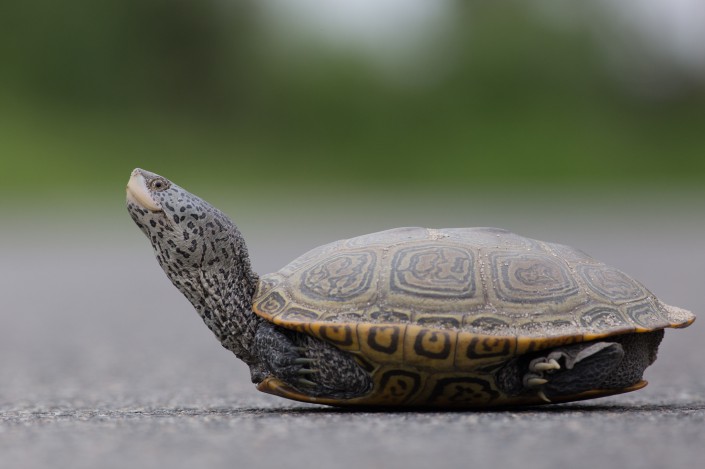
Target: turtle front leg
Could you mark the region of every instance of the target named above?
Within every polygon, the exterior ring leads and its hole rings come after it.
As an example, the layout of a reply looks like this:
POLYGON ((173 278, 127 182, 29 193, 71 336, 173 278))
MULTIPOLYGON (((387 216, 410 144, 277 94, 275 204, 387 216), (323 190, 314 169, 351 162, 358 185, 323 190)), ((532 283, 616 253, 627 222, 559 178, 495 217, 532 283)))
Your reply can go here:
POLYGON ((349 353, 340 350, 325 342, 307 335, 285 330, 268 323, 263 323, 258 327, 255 337, 256 352, 261 364, 251 368, 253 382, 259 383, 268 376, 273 376, 309 395, 342 398, 350 398, 359 396, 368 392, 372 385, 371 377, 355 360, 349 353))
POLYGON ((553 397, 578 394, 589 390, 598 389, 621 363, 625 354, 621 344, 613 342, 596 342, 592 343, 577 344, 553 349, 545 355, 532 359, 528 365, 528 371, 523 375, 522 384, 525 389, 537 392, 540 397, 548 402, 553 397))
POLYGON ((306 357, 306 348, 297 346, 291 338, 277 327, 267 323, 261 323, 257 329, 254 341, 257 355, 260 359, 260 363, 250 366, 252 381, 258 383, 268 376, 272 375, 297 388, 314 388, 317 384, 308 378, 318 370, 310 368, 315 360, 306 357))

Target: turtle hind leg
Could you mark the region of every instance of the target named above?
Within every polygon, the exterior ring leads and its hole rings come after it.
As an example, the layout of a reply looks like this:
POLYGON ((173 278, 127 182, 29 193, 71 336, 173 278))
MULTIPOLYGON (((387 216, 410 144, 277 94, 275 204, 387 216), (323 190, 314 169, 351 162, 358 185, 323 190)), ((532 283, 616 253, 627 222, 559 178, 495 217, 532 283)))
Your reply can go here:
POLYGON ((624 355, 621 345, 614 342, 589 342, 550 349, 528 356, 517 357, 498 370, 496 377, 498 386, 508 395, 513 396, 532 394, 537 395, 547 402, 551 402, 551 397, 572 395, 593 389, 599 389, 602 383, 618 366, 624 355))
POLYGON ((644 333, 636 333, 614 336, 604 341, 587 342, 548 350, 542 356, 534 357, 522 368, 523 372, 521 383, 523 391, 534 390, 546 400, 550 400, 551 396, 558 396, 576 394, 590 390, 600 389, 604 390, 625 389, 641 381, 645 369, 655 361, 658 348, 664 334, 663 329, 644 333))
POLYGON ((547 355, 536 358, 529 362, 528 370, 524 375, 522 381, 523 386, 529 390, 536 390, 543 399, 548 400, 554 396, 572 395, 595 389, 605 388, 603 384, 607 379, 619 366, 625 355, 621 344, 614 342, 593 342, 556 348, 551 350, 547 355))
POLYGON ((257 329, 254 342, 259 363, 250 366, 253 380, 258 383, 268 376, 272 375, 306 395, 323 397, 350 398, 365 394, 371 388, 372 382, 370 377, 350 354, 342 351, 327 343, 306 335, 287 330, 264 322, 257 329))
POLYGON ((645 369, 655 361, 658 347, 663 337, 663 329, 644 333, 637 333, 613 336, 605 340, 582 343, 546 350, 530 356, 522 356, 509 361, 506 365, 497 371, 497 384, 507 395, 514 396, 536 394, 548 401, 553 397, 566 396, 592 390, 617 390, 627 388, 641 381, 645 369))
POLYGON ((547 402, 551 402, 551 397, 574 395, 585 391, 602 388, 601 384, 619 365, 623 358, 624 353, 621 345, 615 342, 588 342, 545 350, 535 354, 515 358, 497 371, 496 378, 498 387, 509 396, 537 395, 547 402))

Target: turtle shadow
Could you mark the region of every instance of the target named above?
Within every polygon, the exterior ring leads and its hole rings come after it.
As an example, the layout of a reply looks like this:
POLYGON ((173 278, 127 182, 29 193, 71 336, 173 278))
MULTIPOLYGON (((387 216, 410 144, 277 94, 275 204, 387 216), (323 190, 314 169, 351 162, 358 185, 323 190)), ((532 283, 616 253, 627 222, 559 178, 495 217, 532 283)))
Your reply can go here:
POLYGON ((502 414, 509 413, 527 415, 580 413, 581 414, 609 414, 619 413, 623 414, 676 413, 699 411, 705 411, 705 401, 695 401, 693 402, 661 403, 625 403, 603 404, 584 404, 574 403, 550 405, 505 407, 474 409, 400 408, 366 407, 347 408, 327 407, 299 407, 277 408, 256 408, 240 409, 234 413, 270 415, 306 415, 317 416, 321 415, 390 414, 502 414))
POLYGON ((700 411, 705 410, 705 402, 698 401, 694 402, 662 403, 625 403, 603 404, 561 404, 553 406, 529 407, 523 407, 516 409, 497 409, 498 412, 533 413, 561 414, 562 413, 589 413, 593 414, 606 413, 663 413, 667 412, 674 413, 688 411, 700 411))

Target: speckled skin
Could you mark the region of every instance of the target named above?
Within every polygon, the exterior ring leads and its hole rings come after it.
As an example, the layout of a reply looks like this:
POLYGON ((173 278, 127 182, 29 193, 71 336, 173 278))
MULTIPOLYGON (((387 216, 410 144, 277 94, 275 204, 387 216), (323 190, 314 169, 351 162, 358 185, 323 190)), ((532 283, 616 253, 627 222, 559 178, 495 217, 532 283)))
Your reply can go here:
POLYGON ((143 177, 150 196, 161 208, 157 211, 150 210, 133 197, 128 197, 127 208, 134 222, 150 240, 159 264, 172 282, 193 305, 205 323, 224 347, 250 366, 252 382, 259 383, 268 376, 275 376, 293 387, 302 388, 315 395, 348 397, 364 393, 370 387, 370 378, 349 355, 322 341, 269 324, 252 312, 252 299, 258 284, 258 275, 252 271, 246 245, 237 227, 226 215, 206 202, 160 176, 143 170, 136 170, 143 177))

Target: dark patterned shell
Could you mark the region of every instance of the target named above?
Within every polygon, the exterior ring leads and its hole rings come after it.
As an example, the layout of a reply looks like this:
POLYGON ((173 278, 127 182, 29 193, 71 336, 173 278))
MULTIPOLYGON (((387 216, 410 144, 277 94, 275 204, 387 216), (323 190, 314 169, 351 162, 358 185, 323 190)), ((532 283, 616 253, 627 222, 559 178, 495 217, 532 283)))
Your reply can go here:
POLYGON ((608 266, 573 248, 526 238, 495 228, 428 229, 418 228, 400 228, 335 242, 312 250, 277 272, 262 277, 255 303, 257 313, 279 324, 309 324, 317 321, 330 326, 360 323, 431 326, 493 336, 562 337, 576 335, 601 335, 687 325, 693 317, 689 312, 663 304, 642 285, 618 270, 608 266))
MULTIPOLYGON (((281 326, 313 335, 353 353, 375 370, 377 387, 411 390, 420 385, 419 369, 430 368, 437 380, 426 384, 428 400, 434 392, 444 393, 443 374, 489 366, 530 351, 617 334, 687 326, 695 319, 690 312, 663 304, 643 286, 623 273, 573 248, 534 240, 495 228, 468 228, 448 229, 400 228, 331 243, 308 252, 276 273, 263 276, 253 306, 257 314, 281 326)), ((462 378, 479 402, 495 399, 493 384, 466 374, 462 378)), ((450 376, 448 384, 458 385, 458 376, 450 376)), ((377 401, 384 402, 384 396, 377 395, 377 401)))

